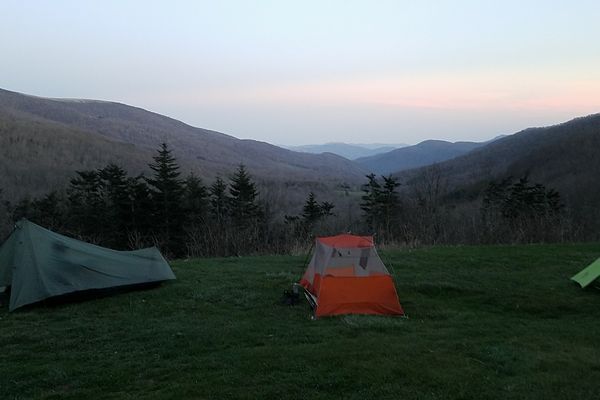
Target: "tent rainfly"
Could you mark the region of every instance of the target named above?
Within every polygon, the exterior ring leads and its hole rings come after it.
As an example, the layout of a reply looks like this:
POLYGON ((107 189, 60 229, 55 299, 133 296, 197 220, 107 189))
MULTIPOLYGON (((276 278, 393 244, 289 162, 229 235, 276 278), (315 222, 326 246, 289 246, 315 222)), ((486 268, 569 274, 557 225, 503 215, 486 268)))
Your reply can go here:
POLYGON ((22 306, 51 297, 74 292, 93 289, 101 289, 176 279, 170 267, 157 248, 153 247, 134 251, 116 251, 66 237, 43 228, 27 220, 21 219, 8 239, 0 247, 0 286, 11 286, 9 310, 12 311, 22 306))
POLYGON ((583 288, 587 287, 591 283, 600 277, 600 258, 594 262, 584 269, 572 277, 571 279, 579 284, 583 288))
POLYGON ((400 304, 392 278, 376 252, 372 237, 343 234, 336 236, 317 238, 312 258, 300 282, 303 287, 314 296, 316 304, 315 317, 348 314, 405 315, 400 304))

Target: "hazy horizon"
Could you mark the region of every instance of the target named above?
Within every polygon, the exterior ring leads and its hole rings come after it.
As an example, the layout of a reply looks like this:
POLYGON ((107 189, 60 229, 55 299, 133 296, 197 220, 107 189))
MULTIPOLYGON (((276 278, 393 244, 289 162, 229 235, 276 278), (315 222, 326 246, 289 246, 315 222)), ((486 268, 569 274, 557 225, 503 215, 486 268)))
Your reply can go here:
POLYGON ((335 142, 356 143, 417 143, 428 138, 455 141, 483 141, 530 127, 551 125, 600 111, 600 53, 595 42, 600 35, 600 5, 592 1, 577 1, 566 4, 509 1, 493 5, 472 1, 406 2, 394 1, 269 2, 265 1, 179 2, 167 5, 160 2, 74 1, 36 2, 4 1, 0 13, 1 88, 40 97, 94 99, 120 102, 156 112, 198 127, 219 131, 230 135, 289 146, 335 142))

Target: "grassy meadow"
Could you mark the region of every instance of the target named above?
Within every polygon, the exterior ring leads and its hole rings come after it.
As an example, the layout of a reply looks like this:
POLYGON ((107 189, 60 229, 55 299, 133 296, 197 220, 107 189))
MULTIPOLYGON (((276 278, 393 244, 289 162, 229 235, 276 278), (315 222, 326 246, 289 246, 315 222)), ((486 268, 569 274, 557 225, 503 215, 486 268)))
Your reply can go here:
POLYGON ((560 245, 441 247, 381 251, 382 258, 394 275, 400 300, 409 318, 362 316, 348 316, 311 320, 307 302, 292 307, 279 304, 283 291, 302 276, 304 257, 278 256, 174 261, 172 265, 178 280, 150 290, 133 291, 83 302, 54 305, 43 304, 9 314, 6 304, 0 309, 0 399, 371 399, 600 399, 600 290, 583 290, 568 279, 600 255, 600 244, 581 245, 560 245))

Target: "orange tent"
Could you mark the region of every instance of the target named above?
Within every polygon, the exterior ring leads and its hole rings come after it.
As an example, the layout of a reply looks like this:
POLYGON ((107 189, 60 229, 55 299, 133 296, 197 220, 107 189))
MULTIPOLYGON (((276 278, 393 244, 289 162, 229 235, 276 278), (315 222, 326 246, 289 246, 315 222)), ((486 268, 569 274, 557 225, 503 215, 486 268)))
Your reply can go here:
POLYGON ((400 304, 392 278, 376 252, 372 237, 343 234, 336 236, 317 238, 312 258, 300 282, 303 287, 314 296, 316 304, 315 317, 344 314, 368 314, 391 315, 405 315, 400 304))

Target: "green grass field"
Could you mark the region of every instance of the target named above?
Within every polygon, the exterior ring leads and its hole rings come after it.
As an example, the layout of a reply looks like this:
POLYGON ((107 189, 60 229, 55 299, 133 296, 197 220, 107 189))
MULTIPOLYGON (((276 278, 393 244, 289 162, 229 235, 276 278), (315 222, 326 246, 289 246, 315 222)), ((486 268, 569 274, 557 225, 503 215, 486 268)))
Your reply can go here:
POLYGON ((291 307, 278 304, 283 291, 302 276, 304 257, 254 257, 179 261, 171 263, 179 280, 151 290, 129 292, 84 302, 51 306, 42 305, 8 314, 6 304, 0 311, 0 399, 228 399, 232 398, 267 399, 600 399, 600 290, 581 290, 569 277, 600 256, 600 244, 470 247, 446 247, 382 251, 382 258, 394 275, 400 300, 409 318, 362 316, 349 316, 310 320, 307 302, 291 307))

